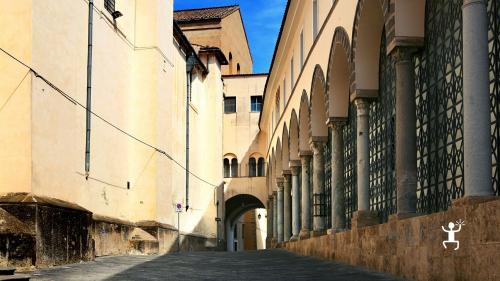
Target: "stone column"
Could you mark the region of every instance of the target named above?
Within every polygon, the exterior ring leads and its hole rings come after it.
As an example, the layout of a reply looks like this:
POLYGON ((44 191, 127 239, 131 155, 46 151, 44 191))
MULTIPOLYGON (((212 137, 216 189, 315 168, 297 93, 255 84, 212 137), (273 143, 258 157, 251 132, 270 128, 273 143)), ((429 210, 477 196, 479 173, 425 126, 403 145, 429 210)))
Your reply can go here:
POLYGON ((290 164, 292 176, 292 236, 290 240, 293 241, 298 240, 299 236, 301 222, 300 219, 300 188, 299 184, 300 162, 298 161, 290 161, 290 164))
POLYGON ((289 241, 291 236, 291 181, 291 176, 290 171, 286 171, 288 172, 284 172, 283 176, 284 180, 283 197, 284 204, 283 202, 284 214, 284 229, 283 227, 284 235, 284 241, 289 241))
POLYGON ((395 95, 396 107, 396 112, 395 121, 396 125, 395 136, 395 149, 396 157, 395 161, 397 197, 397 216, 403 216, 416 213, 416 208, 417 196, 416 192, 417 184, 417 166, 416 125, 416 109, 415 86, 413 55, 416 50, 415 48, 402 47, 398 47, 393 51, 392 55, 395 60, 396 80, 396 91, 395 95))
POLYGON ((268 200, 267 219, 267 230, 266 247, 267 249, 271 248, 271 242, 273 234, 273 197, 269 195, 268 200))
POLYGON ((492 184, 491 143, 489 77, 488 38, 488 22, 486 0, 464 0, 462 8, 463 22, 463 100, 464 122, 464 184, 466 197, 488 196, 493 195, 492 184))
POLYGON ((357 205, 358 203, 357 211, 353 214, 352 223, 352 229, 377 224, 378 220, 377 213, 370 211, 369 198, 369 103, 367 99, 359 98, 354 100, 357 110, 357 205))
POLYGON ((355 100, 357 112, 357 178, 357 211, 369 211, 369 122, 369 102, 365 99, 359 98, 355 100))
POLYGON ((345 229, 345 208, 344 185, 344 149, 342 129, 346 122, 345 117, 340 119, 332 120, 328 123, 332 130, 331 155, 332 170, 331 177, 332 193, 331 191, 332 200, 331 198, 332 206, 332 229, 335 230, 345 229))
POLYGON ((278 177, 277 179, 276 177, 277 187, 277 203, 278 205, 277 210, 278 214, 277 221, 277 235, 278 235, 277 239, 278 243, 282 243, 284 240, 284 202, 283 197, 284 181, 282 177, 278 177))
POLYGON ((321 204, 325 204, 324 191, 324 174, 325 176, 324 169, 325 168, 324 161, 324 141, 318 141, 314 140, 316 141, 311 141, 311 148, 313 151, 313 232, 313 236, 318 236, 322 235, 326 233, 325 220, 325 216, 318 214, 314 214, 314 208, 315 200, 321 200, 321 204))
POLYGON ((277 208, 278 204, 277 192, 275 190, 273 193, 273 240, 272 238, 273 243, 276 243, 278 238, 278 212, 277 208))
POLYGON ((310 187, 309 180, 310 174, 310 170, 311 152, 300 152, 301 164, 302 177, 301 190, 301 209, 302 213, 301 222, 301 230, 299 234, 300 239, 305 239, 310 237, 311 225, 311 216, 310 187))

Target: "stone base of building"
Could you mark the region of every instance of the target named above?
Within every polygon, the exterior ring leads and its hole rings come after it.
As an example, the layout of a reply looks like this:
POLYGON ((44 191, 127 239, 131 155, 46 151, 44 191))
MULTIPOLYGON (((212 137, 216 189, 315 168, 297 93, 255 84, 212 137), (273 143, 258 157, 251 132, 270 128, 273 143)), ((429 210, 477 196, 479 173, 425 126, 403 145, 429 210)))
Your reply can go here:
POLYGON ((500 231, 498 231, 500 223, 500 197, 486 200, 468 199, 461 200, 446 211, 428 215, 400 218, 392 216, 387 223, 355 228, 341 232, 335 231, 328 235, 291 242, 284 243, 282 248, 304 255, 314 256, 338 261, 400 276, 410 280, 500 280, 500 231), (455 222, 461 219, 466 221, 460 232, 455 233, 455 237, 460 243, 459 250, 453 250, 455 245, 448 245, 448 250, 443 247, 442 242, 447 240, 447 234, 442 230, 442 226, 448 229, 448 222, 455 222))
MULTIPOLYGON (((0 266, 12 266, 24 269, 32 267, 46 267, 92 260, 97 256, 122 255, 137 255, 160 254, 179 251, 179 247, 176 227, 152 221, 143 221, 135 223, 112 218, 95 215, 80 206, 59 200, 26 193, 12 193, 0 196, 0 266)), ((194 234, 180 233, 180 251, 192 251, 217 250, 216 239, 194 234)))
POLYGON ((38 196, 27 193, 11 193, 0 196, 1 224, 0 235, 3 248, 0 252, 0 264, 25 268, 33 266, 42 267, 92 260, 94 256, 93 245, 91 234, 92 214, 83 208, 74 204, 55 199, 38 196))

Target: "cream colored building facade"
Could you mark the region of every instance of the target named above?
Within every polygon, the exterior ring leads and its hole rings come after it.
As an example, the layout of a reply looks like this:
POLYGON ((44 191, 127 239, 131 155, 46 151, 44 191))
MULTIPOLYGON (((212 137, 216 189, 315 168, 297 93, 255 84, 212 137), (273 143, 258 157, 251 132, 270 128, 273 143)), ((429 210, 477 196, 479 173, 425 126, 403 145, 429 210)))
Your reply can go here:
MULTIPOLYGON (((224 75, 225 100, 233 98, 235 103, 235 112, 225 112, 224 117, 223 148, 224 154, 225 184, 224 199, 228 202, 237 202, 237 204, 244 204, 244 208, 226 208, 226 226, 228 250, 234 249, 232 240, 235 222, 247 212, 254 212, 254 225, 259 225, 258 213, 262 216, 267 199, 265 175, 266 162, 264 161, 266 137, 260 130, 258 124, 261 106, 261 99, 267 76, 266 74, 243 74, 239 75, 224 75)), ((266 227, 260 226, 256 227, 256 244, 259 250, 265 245, 266 227)), ((243 249, 241 244, 238 249, 243 249)), ((237 234, 242 236, 241 231, 237 234)))
POLYGON ((223 97, 222 66, 227 63, 219 49, 197 49, 191 46, 180 30, 173 25, 173 1, 117 1, 114 9, 122 14, 115 20, 106 0, 95 0, 91 10, 87 1, 0 1, 0 46, 5 52, 0 52, 0 140, 0 206, 3 220, 8 222, 0 231, 2 240, 22 236, 19 240, 24 247, 37 249, 18 260, 9 260, 9 251, 16 251, 14 246, 2 253, 2 263, 25 265, 50 265, 89 259, 94 255, 124 254, 139 251, 145 253, 177 251, 177 221, 176 203, 182 203, 183 211, 180 215, 181 249, 204 249, 216 247, 218 206, 216 200, 217 189, 223 183, 222 164, 223 97), (93 15, 92 62, 92 107, 90 145, 90 172, 86 175, 85 169, 87 64, 89 9, 93 15), (186 110, 188 82, 186 72, 187 59, 193 51, 195 60, 191 84, 191 100, 189 104, 189 157, 189 208, 186 212, 186 110), (51 236, 71 241, 70 245, 54 247, 51 236))
MULTIPOLYGON (((258 122, 262 106, 262 96, 268 74, 252 74, 253 62, 239 6, 233 6, 213 7, 198 9, 182 10, 174 12, 174 18, 193 45, 200 48, 207 47, 217 47, 221 49, 228 61, 228 65, 222 67, 224 90, 223 143, 222 161, 225 186, 223 194, 224 208, 220 218, 224 225, 220 231, 222 237, 226 237, 227 250, 243 250, 242 237, 242 231, 236 231, 240 246, 234 247, 234 230, 241 227, 245 212, 254 212, 245 216, 254 218, 253 224, 262 224, 263 218, 260 222, 256 219, 259 213, 265 212, 264 208, 267 200, 265 178, 265 171, 266 167, 265 154, 266 135, 260 131, 258 122)), ((245 240, 254 239, 259 249, 263 248, 265 244, 267 223, 264 227, 255 227, 256 231, 254 237, 245 240)))

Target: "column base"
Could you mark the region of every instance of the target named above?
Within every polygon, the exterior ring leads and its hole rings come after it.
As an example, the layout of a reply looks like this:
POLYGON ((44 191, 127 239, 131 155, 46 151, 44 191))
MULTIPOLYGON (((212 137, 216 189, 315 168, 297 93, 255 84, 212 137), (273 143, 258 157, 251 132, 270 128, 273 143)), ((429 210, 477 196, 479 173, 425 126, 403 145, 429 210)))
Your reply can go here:
POLYGON ((302 240, 310 238, 310 230, 306 229, 302 229, 299 234, 299 239, 302 240))
POLYGON ((332 229, 328 229, 327 232, 328 235, 335 235, 337 233, 345 231, 347 229, 342 229, 330 228, 332 229))
POLYGON ((273 238, 272 237, 271 242, 270 248, 276 248, 278 247, 278 243, 277 239, 273 238))
POLYGON ((375 225, 381 223, 376 212, 370 211, 362 210, 364 211, 357 211, 353 213, 352 220, 352 229, 365 227, 375 225))
POLYGON ((290 239, 289 241, 292 242, 300 240, 299 239, 299 235, 293 235, 290 239))
POLYGON ((310 236, 313 237, 317 237, 321 236, 326 235, 326 230, 314 230, 310 232, 310 236))
POLYGON ((475 205, 495 200, 500 200, 500 197, 496 196, 467 196, 454 200, 452 203, 452 208, 454 208, 466 206, 475 205))

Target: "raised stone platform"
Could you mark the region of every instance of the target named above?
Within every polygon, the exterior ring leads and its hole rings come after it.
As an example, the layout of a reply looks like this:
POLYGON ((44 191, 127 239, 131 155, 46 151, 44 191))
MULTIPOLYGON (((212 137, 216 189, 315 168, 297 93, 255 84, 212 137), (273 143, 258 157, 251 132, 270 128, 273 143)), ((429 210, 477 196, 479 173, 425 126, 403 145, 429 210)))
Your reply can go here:
POLYGON ((424 281, 433 280, 500 280, 500 197, 484 200, 471 200, 463 199, 444 212, 405 218, 391 217, 388 223, 355 228, 341 232, 332 232, 331 234, 297 241, 284 243, 281 247, 299 254, 324 258, 364 267, 379 271, 391 273, 412 280, 424 281), (460 242, 460 248, 456 251, 450 248, 444 249, 442 242, 447 239, 447 234, 442 230, 442 226, 447 226, 449 222, 455 222, 460 219, 464 220, 466 224, 455 236, 460 242))

